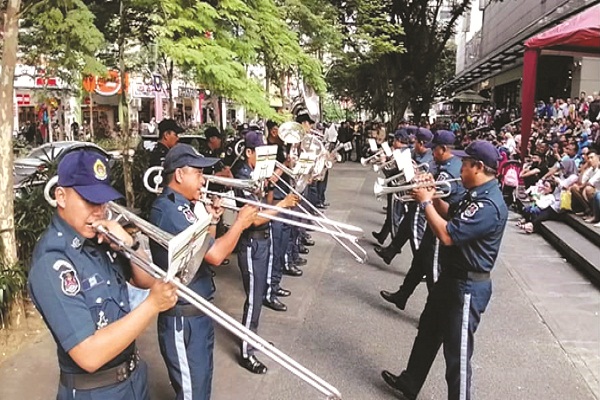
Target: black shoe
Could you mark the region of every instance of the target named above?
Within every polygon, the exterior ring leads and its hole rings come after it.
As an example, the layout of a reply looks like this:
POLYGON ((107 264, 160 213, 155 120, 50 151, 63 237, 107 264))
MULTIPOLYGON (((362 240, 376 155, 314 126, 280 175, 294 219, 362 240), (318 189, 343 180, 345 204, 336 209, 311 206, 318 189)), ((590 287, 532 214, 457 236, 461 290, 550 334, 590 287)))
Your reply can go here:
POLYGON ((298 252, 301 254, 309 254, 309 249, 302 245, 300 246, 299 247, 298 252))
POLYGON ((325 207, 329 207, 330 205, 330 203, 328 202, 324 202, 322 203, 325 207))
POLYGON ((253 355, 246 358, 242 358, 239 363, 242 367, 255 374, 264 374, 267 372, 268 368, 253 355))
POLYGON ((389 265, 395 256, 396 255, 395 251, 392 250, 388 247, 382 247, 376 246, 374 249, 375 253, 382 258, 384 262, 388 265, 389 265))
POLYGON ((315 241, 309 238, 305 238, 300 241, 301 244, 308 247, 313 246, 315 245, 315 241))
POLYGON ((402 373, 398 376, 393 375, 390 371, 384 370, 381 374, 385 382, 392 388, 401 392, 407 400, 416 400, 418 392, 411 388, 410 382, 406 382, 408 378, 402 373))
POLYGON ((323 209, 328 208, 322 203, 317 203, 315 207, 321 209, 323 209))
POLYGON ((383 244, 385 242, 385 238, 381 238, 380 233, 373 231, 372 234, 375 239, 376 239, 379 244, 383 244))
POLYGON ((302 237, 304 237, 302 238, 308 240, 312 239, 312 236, 310 234, 306 233, 304 233, 302 237))
POLYGON ((263 300, 263 305, 273 310, 278 311, 287 311, 287 306, 276 298, 269 301, 270 300, 263 300))
POLYGON ((298 277, 303 275, 303 271, 299 269, 294 265, 292 265, 285 268, 284 267, 283 274, 290 276, 293 276, 298 277))
POLYGON ((380 293, 381 297, 388 302, 389 302, 395 305, 395 306, 401 310, 404 310, 406 305, 406 300, 401 298, 399 295, 399 292, 391 292, 384 290, 383 289, 380 293))
POLYGON ((306 265, 308 261, 305 258, 299 257, 292 262, 297 266, 301 266, 306 265))
POLYGON ((286 289, 280 288, 276 290, 275 293, 278 297, 287 297, 291 295, 291 291, 290 291, 286 289))
POLYGON ((220 265, 222 266, 226 266, 230 264, 230 260, 229 259, 225 259, 220 265))

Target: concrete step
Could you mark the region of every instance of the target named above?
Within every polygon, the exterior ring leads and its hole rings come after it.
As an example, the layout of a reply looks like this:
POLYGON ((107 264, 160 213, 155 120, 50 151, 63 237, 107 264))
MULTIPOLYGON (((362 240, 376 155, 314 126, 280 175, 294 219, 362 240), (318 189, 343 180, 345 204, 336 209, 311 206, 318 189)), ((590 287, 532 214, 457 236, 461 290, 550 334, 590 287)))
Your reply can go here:
POLYGON ((592 224, 586 223, 582 218, 575 215, 576 214, 568 213, 562 216, 564 222, 566 223, 589 240, 596 244, 600 249, 600 229, 596 227, 592 224))
POLYGON ((554 221, 546 221, 542 223, 541 233, 546 240, 551 244, 571 263, 588 276, 593 284, 600 287, 600 246, 576 230, 566 222, 554 221))

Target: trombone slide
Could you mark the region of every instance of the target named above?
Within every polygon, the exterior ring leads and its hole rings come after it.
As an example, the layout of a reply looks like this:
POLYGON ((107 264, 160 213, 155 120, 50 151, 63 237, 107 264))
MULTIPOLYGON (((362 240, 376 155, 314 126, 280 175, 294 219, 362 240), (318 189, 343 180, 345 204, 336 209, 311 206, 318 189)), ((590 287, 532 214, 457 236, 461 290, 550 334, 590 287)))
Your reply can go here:
MULTIPOLYGON (((169 279, 168 281, 177 288, 177 295, 192 304, 224 328, 239 338, 249 343, 255 348, 301 379, 332 400, 342 400, 340 392, 333 386, 303 366, 240 323, 176 279, 169 279)), ((157 279, 166 279, 168 274, 155 264, 141 257, 121 240, 101 225, 96 229, 120 247, 122 253, 132 262, 157 279)))

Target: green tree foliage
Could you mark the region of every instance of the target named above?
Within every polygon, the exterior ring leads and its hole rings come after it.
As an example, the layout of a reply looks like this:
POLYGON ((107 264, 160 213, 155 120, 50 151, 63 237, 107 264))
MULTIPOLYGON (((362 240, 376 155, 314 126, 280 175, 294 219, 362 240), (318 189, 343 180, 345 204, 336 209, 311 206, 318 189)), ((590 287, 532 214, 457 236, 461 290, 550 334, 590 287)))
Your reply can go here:
POLYGON ((26 2, 23 9, 20 27, 19 41, 22 57, 21 62, 26 65, 37 66, 44 69, 46 76, 57 76, 69 83, 73 83, 81 79, 81 74, 96 73, 103 70, 103 66, 95 57, 96 53, 103 44, 103 34, 94 26, 94 16, 82 0, 46 0, 26 2))
POLYGON ((444 54, 448 40, 452 37, 457 19, 469 8, 471 2, 467 0, 452 1, 436 0, 364 0, 342 1, 335 0, 331 2, 340 9, 340 19, 348 35, 345 45, 349 51, 333 66, 338 71, 332 71, 329 82, 339 98, 349 92, 355 102, 366 106, 377 114, 390 113, 394 124, 399 120, 410 102, 415 115, 419 115, 428 109, 434 94, 436 81, 440 75, 440 61, 446 58, 444 54), (351 83, 349 88, 343 88, 343 79, 351 83), (365 92, 363 83, 367 79, 370 84, 365 92), (352 71, 352 77, 348 76, 349 72, 342 70, 347 67, 352 71))

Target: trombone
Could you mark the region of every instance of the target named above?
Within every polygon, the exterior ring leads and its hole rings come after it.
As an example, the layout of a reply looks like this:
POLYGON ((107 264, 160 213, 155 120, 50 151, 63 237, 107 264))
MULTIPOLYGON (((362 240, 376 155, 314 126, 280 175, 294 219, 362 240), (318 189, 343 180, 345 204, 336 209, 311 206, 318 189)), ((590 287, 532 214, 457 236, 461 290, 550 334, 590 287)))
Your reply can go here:
MULTIPOLYGON (((354 257, 357 262, 364 264, 367 260, 368 256, 366 251, 359 245, 357 240, 352 240, 351 242, 362 254, 362 256, 358 254, 345 243, 341 240, 340 235, 330 232, 326 232, 354 257)), ((284 180, 280 180, 287 188, 302 199, 321 218, 331 221, 326 216, 291 185, 284 180)), ((308 211, 302 204, 298 204, 299 207, 303 212, 308 213, 308 211)), ((276 182, 275 185, 282 193, 286 193, 281 186, 276 182)), ((333 224, 333 228, 340 233, 345 233, 337 226, 333 224)), ((320 227, 325 229, 325 227, 322 223, 317 221, 317 223, 320 227)))
POLYGON ((405 202, 415 201, 411 192, 415 189, 422 188, 435 188, 436 192, 433 198, 443 198, 448 197, 451 193, 451 183, 461 181, 461 178, 456 178, 440 181, 407 184, 393 187, 383 186, 377 181, 374 186, 374 194, 379 198, 389 194, 393 194, 397 200, 405 202))
MULTIPOLYGON (((225 199, 246 204, 249 204, 259 208, 274 210, 281 214, 285 214, 305 220, 309 220, 317 224, 321 223, 333 227, 337 227, 354 232, 363 233, 362 229, 352 225, 323 218, 316 217, 312 215, 290 210, 256 201, 238 197, 226 193, 222 193, 203 188, 201 192, 207 195, 216 196, 225 199)), ((264 213, 258 213, 261 217, 312 230, 319 232, 338 236, 354 242, 359 241, 356 236, 340 230, 332 230, 327 227, 305 223, 287 218, 272 215, 264 213)), ((253 193, 260 192, 262 188, 262 183, 248 179, 238 179, 222 177, 211 175, 205 175, 206 183, 214 183, 246 191, 253 193)), ((221 207, 235 211, 239 211, 239 208, 232 204, 221 203, 221 207)), ((199 200, 206 204, 210 204, 211 199, 204 199, 199 200)), ((153 167, 159 169, 163 167, 153 167)))
MULTIPOLYGON (((163 279, 177 288, 177 295, 196 307, 228 331, 240 339, 249 343, 255 348, 326 396, 328 400, 342 400, 341 394, 336 388, 299 363, 217 307, 185 285, 178 279, 168 279, 167 274, 164 270, 152 262, 141 256, 133 249, 103 226, 97 226, 97 231, 105 236, 119 247, 119 251, 127 258, 156 279, 163 279)), ((107 209, 118 222, 123 219, 139 228, 142 233, 156 241, 164 247, 168 246, 169 235, 131 212, 125 208, 113 202, 107 203, 107 209)), ((52 187, 59 181, 56 175, 45 185, 44 192, 46 199, 51 205, 56 206, 56 201, 50 194, 52 187)))

